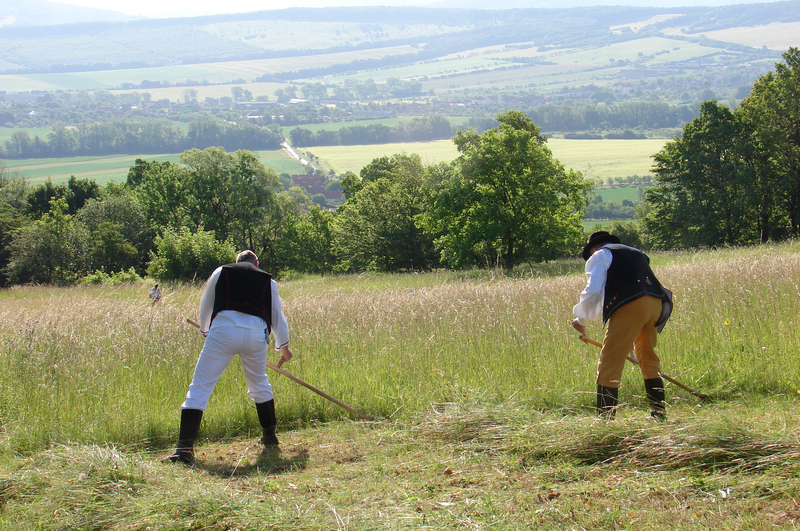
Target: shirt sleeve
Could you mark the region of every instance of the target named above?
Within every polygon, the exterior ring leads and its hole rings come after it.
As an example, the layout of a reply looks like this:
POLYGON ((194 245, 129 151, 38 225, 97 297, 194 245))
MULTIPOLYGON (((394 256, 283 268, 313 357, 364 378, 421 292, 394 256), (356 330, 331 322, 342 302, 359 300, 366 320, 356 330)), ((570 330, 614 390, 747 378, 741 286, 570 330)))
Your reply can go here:
POLYGON ((594 320, 599 320, 602 316, 602 310, 608 269, 611 264, 613 256, 609 250, 601 248, 594 253, 586 263, 585 269, 587 277, 587 285, 581 293, 579 303, 573 307, 573 312, 582 325, 586 325, 587 321, 594 320))
POLYGON ((288 323, 282 309, 282 300, 278 292, 277 283, 273 280, 271 281, 272 313, 271 317, 272 323, 272 333, 275 339, 275 346, 276 350, 280 350, 284 346, 289 345, 289 330, 288 323))
POLYGON ((206 282, 200 301, 199 317, 200 323, 200 330, 207 333, 210 328, 215 300, 215 291, 217 282, 221 273, 222 267, 217 267, 206 282))

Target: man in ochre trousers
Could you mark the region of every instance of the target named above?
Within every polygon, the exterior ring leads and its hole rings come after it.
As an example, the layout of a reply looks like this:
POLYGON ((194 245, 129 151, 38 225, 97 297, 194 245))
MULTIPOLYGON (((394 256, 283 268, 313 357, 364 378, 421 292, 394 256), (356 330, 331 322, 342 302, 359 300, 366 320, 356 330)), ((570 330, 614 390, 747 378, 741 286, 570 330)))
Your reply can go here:
POLYGON ((650 417, 666 420, 664 387, 660 372, 660 361, 655 352, 657 336, 671 310, 671 300, 650 267, 648 258, 640 249, 621 244, 620 239, 602 230, 591 235, 582 252, 586 265, 587 284, 580 296, 580 302, 572 308, 576 317, 571 324, 584 336, 587 321, 602 319, 607 328, 603 342, 597 373, 597 407, 602 418, 614 418, 623 368, 630 351, 633 346, 644 381, 646 393, 651 408, 650 417))

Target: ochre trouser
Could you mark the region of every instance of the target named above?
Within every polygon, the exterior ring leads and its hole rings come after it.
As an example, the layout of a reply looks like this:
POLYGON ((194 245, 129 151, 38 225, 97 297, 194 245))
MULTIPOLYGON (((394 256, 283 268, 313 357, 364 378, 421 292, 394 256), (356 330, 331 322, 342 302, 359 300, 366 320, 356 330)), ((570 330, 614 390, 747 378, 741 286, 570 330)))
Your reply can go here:
POLYGON ((617 389, 620 385, 623 367, 633 345, 643 379, 660 378, 660 361, 654 350, 657 342, 657 331, 655 325, 661 314, 662 299, 646 295, 619 307, 609 318, 598 365, 597 384, 617 389))

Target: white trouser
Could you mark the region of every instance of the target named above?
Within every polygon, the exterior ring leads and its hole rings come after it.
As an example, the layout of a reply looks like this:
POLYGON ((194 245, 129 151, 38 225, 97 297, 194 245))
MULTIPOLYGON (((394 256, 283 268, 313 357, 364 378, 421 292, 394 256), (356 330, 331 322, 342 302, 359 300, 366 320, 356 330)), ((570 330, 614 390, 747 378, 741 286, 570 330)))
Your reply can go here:
POLYGON ((248 396, 257 403, 267 402, 273 398, 272 388, 265 372, 266 366, 267 339, 265 330, 227 326, 212 327, 208 333, 202 350, 198 359, 192 381, 181 409, 194 409, 205 410, 212 392, 223 372, 235 355, 239 354, 248 387, 248 396))

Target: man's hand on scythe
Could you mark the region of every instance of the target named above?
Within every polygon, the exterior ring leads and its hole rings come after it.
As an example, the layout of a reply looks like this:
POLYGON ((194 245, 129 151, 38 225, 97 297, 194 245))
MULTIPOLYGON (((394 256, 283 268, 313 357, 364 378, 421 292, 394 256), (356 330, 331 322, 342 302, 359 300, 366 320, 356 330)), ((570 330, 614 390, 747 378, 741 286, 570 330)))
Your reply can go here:
POLYGON ((277 367, 281 367, 283 363, 287 362, 293 357, 293 353, 288 345, 284 345, 280 350, 281 353, 281 357, 277 364, 277 367))
POLYGON ((574 318, 571 323, 572 327, 576 329, 581 335, 581 336, 585 336, 586 334, 586 326, 582 324, 578 318, 574 318))

